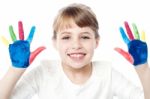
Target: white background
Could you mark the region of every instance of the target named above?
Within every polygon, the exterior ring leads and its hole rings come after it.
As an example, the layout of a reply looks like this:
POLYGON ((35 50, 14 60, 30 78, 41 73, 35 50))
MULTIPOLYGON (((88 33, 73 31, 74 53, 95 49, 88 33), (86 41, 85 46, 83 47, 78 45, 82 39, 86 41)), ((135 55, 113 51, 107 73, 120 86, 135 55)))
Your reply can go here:
MULTIPOLYGON (((95 54, 93 60, 105 60, 112 61, 114 65, 113 66, 135 84, 140 85, 139 82, 138 78, 135 71, 134 70, 133 66, 127 62, 124 58, 113 50, 114 47, 120 47, 126 50, 127 50, 126 46, 122 40, 122 39, 118 30, 119 26, 123 26, 123 21, 128 21, 130 24, 134 22, 138 25, 139 32, 143 30, 146 32, 146 40, 148 44, 149 47, 150 45, 150 17, 149 10, 150 8, 148 0, 92 0, 38 0, 1 0, 0 3, 0 35, 2 35, 9 39, 10 39, 8 28, 9 24, 14 26, 14 30, 17 34, 18 29, 17 25, 19 20, 22 20, 24 25, 25 36, 26 38, 28 34, 32 25, 36 25, 36 33, 35 33, 33 41, 31 45, 31 51, 35 50, 37 47, 42 46, 46 46, 47 49, 40 54, 30 67, 29 69, 36 66, 41 59, 59 59, 58 53, 55 50, 52 45, 51 39, 53 30, 52 29, 52 25, 54 18, 56 15, 59 9, 71 3, 82 3, 87 5, 91 7, 96 14, 98 19, 100 28, 99 32, 101 36, 100 45, 95 51, 95 54)), ((11 65, 8 52, 8 47, 4 45, 1 40, 0 45, 0 77, 1 79, 6 72, 9 66, 11 65)))

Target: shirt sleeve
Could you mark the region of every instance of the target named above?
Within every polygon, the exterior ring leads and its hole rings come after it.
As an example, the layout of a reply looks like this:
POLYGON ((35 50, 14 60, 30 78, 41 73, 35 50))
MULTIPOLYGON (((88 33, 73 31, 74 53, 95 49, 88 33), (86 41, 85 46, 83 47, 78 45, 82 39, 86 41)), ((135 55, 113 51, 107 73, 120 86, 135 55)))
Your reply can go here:
POLYGON ((120 73, 115 70, 112 70, 112 90, 114 95, 118 97, 118 99, 144 99, 144 93, 142 88, 138 87, 133 84, 128 80, 120 73))
POLYGON ((42 78, 41 79, 42 70, 41 72, 40 67, 38 67, 32 70, 28 73, 23 76, 19 81, 15 87, 11 95, 11 98, 9 99, 30 99, 38 92, 39 86, 40 83, 42 78))

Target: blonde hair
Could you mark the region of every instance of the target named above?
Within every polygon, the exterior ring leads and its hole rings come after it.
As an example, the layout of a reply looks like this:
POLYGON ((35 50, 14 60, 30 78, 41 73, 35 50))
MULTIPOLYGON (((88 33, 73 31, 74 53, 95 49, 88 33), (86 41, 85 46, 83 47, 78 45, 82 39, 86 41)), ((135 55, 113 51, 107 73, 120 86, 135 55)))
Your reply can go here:
POLYGON ((95 38, 99 38, 98 30, 99 28, 98 22, 96 18, 96 16, 91 9, 91 8, 88 7, 88 6, 81 4, 72 4, 68 6, 61 9, 58 13, 58 14, 55 19, 53 25, 53 39, 56 39, 57 38, 57 34, 58 30, 60 30, 64 28, 70 28, 71 26, 71 21, 75 22, 76 25, 80 27, 90 27, 95 33, 95 38))

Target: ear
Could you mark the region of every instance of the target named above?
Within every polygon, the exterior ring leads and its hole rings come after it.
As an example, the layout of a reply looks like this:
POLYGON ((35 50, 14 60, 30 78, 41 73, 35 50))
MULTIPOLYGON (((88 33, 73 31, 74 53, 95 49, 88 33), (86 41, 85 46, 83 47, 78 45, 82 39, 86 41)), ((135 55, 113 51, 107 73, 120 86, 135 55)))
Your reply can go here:
POLYGON ((100 38, 99 36, 97 39, 96 37, 96 43, 95 48, 97 48, 99 44, 100 38))

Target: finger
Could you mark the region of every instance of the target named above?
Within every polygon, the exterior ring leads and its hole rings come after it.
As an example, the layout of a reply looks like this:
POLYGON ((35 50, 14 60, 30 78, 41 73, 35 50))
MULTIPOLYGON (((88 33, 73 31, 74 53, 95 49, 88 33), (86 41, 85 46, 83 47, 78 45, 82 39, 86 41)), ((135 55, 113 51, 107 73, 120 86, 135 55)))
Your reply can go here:
POLYGON ((134 37, 130 28, 128 22, 125 21, 124 23, 126 30, 127 33, 130 40, 134 40, 134 37))
POLYGON ((29 35, 27 39, 28 42, 31 43, 35 32, 35 26, 33 26, 30 31, 29 35))
POLYGON ((143 30, 142 32, 141 35, 142 33, 141 40, 145 42, 146 41, 145 32, 143 30))
POLYGON ((22 21, 19 21, 18 24, 19 34, 19 38, 20 40, 24 40, 24 33, 22 21))
POLYGON ((36 49, 36 50, 31 53, 29 63, 30 61, 30 65, 31 64, 37 55, 45 49, 45 47, 40 47, 36 49))
POLYGON ((132 25, 135 38, 136 39, 140 40, 140 38, 138 30, 136 24, 133 23, 132 25))
POLYGON ((9 42, 4 36, 1 36, 1 39, 3 43, 7 46, 9 46, 10 43, 9 42))
POLYGON ((126 58, 132 65, 134 61, 131 55, 127 52, 120 48, 115 48, 115 52, 116 51, 122 55, 124 58, 125 56, 125 60, 126 58))
POLYGON ((127 36, 123 28, 121 26, 119 29, 122 37, 125 43, 128 44, 130 41, 127 36))
POLYGON ((12 25, 9 26, 9 31, 11 38, 13 42, 16 41, 16 36, 13 29, 12 25))

